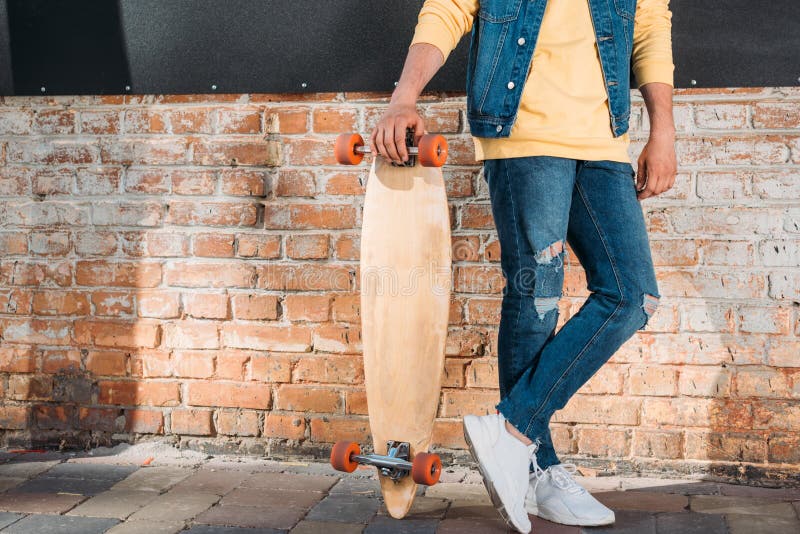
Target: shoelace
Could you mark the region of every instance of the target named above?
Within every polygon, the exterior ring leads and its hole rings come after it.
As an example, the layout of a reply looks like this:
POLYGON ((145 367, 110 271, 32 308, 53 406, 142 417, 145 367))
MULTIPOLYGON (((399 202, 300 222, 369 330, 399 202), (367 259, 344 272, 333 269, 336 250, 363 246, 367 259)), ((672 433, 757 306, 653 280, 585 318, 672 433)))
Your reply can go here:
POLYGON ((548 473, 554 485, 573 494, 580 494, 587 491, 573 479, 571 475, 577 471, 577 466, 573 463, 564 463, 556 464, 544 469, 539 466, 535 454, 541 442, 537 437, 535 448, 532 451, 530 457, 533 468, 530 478, 536 478, 532 489, 534 495, 539 483, 548 473))
POLYGON ((551 479, 556 486, 573 494, 579 494, 587 491, 573 479, 571 475, 575 473, 578 467, 573 463, 563 463, 551 466, 547 469, 549 470, 551 479))

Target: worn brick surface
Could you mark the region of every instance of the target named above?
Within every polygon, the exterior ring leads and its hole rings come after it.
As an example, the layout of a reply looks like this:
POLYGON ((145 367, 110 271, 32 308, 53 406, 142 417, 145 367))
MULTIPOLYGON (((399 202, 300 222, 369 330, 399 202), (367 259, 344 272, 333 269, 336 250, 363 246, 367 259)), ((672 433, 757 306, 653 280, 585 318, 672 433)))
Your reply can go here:
POLYGON ((29 515, 3 530, 4 533, 19 534, 28 534, 34 532, 38 534, 60 534, 64 533, 99 534, 105 532, 119 521, 115 519, 65 516, 61 515, 29 515))
MULTIPOLYGON (((388 95, 351 92, 295 95, 192 95, 5 97, 0 104, 0 231, 1 389, 0 446, 33 437, 83 447, 82 433, 97 432, 101 441, 125 438, 125 434, 170 435, 219 447, 241 438, 242 446, 319 453, 337 439, 368 440, 361 354, 358 265, 366 164, 346 169, 336 165, 330 151, 337 132, 355 130, 368 134, 387 107, 388 95)), ((743 463, 754 478, 765 470, 796 471, 800 411, 791 408, 800 380, 795 370, 800 330, 798 259, 800 252, 798 93, 786 88, 674 90, 678 173, 673 189, 642 202, 662 298, 656 314, 552 420, 558 454, 596 460, 607 466, 659 467, 665 459, 687 472, 703 461, 743 463)), ((448 359, 433 445, 464 454, 459 425, 462 414, 491 412, 497 399, 497 341, 503 282, 499 247, 486 184, 472 150, 462 94, 425 93, 418 106, 429 130, 446 133, 452 151, 445 177, 451 216, 455 281, 446 351, 448 359)), ((586 296, 586 272, 570 257, 559 325, 576 313, 586 296)), ((635 163, 648 138, 650 120, 640 92, 632 89, 630 160, 635 163)))

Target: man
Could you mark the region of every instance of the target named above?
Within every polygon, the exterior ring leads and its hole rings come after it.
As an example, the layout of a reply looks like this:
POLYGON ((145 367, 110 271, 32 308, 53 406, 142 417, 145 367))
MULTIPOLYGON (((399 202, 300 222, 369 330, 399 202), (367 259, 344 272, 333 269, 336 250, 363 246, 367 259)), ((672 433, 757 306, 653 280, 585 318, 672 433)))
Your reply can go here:
POLYGON ((467 116, 478 160, 482 161, 501 248, 501 265, 505 279, 498 340, 500 398, 496 414, 464 417, 464 435, 495 505, 507 523, 521 532, 530 532, 529 512, 552 521, 576 525, 613 524, 615 515, 572 479, 575 465, 559 463, 548 428, 550 417, 639 329, 643 328, 658 305, 659 295, 640 201, 672 188, 676 172, 672 110, 673 72, 669 0, 427 0, 423 6, 399 83, 371 138, 371 150, 395 162, 406 161, 405 130, 411 126, 420 137, 425 124, 416 111, 417 97, 465 34, 472 31, 467 77, 467 116), (567 241, 585 270, 591 294, 579 311, 555 334, 567 241), (631 69, 647 106, 651 134, 634 171, 628 155, 631 69))

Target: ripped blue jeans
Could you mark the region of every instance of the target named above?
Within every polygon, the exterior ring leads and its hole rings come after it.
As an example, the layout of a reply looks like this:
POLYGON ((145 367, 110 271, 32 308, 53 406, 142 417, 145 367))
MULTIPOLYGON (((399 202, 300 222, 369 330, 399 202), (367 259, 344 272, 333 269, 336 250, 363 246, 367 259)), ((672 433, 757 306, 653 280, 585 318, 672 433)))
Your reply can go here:
POLYGON ((548 426, 552 414, 563 407, 574 393, 638 330, 644 328, 658 304, 659 294, 641 206, 637 197, 632 164, 608 160, 591 161, 549 156, 518 157, 484 161, 484 178, 488 184, 494 220, 500 242, 502 271, 505 278, 498 341, 499 386, 501 400, 497 407, 507 420, 529 438, 541 442, 536 458, 541 469, 559 463, 548 426), (590 295, 580 309, 556 332, 567 252, 566 240, 585 271, 590 295))

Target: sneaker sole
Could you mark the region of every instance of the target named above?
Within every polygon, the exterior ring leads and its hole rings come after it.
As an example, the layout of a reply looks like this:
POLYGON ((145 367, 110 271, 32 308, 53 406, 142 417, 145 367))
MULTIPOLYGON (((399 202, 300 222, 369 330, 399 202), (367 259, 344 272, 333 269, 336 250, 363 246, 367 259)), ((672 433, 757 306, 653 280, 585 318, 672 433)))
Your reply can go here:
POLYGON ((470 452, 473 458, 476 462, 484 483, 493 505, 503 519, 507 526, 519 532, 526 533, 530 531, 524 531, 515 524, 507 512, 504 504, 494 486, 492 479, 484 469, 467 430, 466 424, 464 424, 464 436, 470 452))
POLYGON ((616 521, 614 515, 610 519, 606 519, 594 522, 581 522, 573 517, 568 518, 564 518, 555 514, 552 514, 546 511, 540 511, 537 506, 526 505, 525 508, 528 513, 549 521, 566 525, 575 526, 603 526, 612 524, 616 521))

